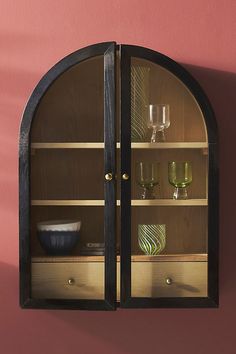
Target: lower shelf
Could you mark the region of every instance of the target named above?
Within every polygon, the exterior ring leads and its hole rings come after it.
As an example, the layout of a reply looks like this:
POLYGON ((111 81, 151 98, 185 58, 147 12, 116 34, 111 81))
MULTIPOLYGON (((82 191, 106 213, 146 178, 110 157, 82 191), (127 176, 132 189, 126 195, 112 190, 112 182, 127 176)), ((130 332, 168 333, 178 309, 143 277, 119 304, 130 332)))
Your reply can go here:
MULTIPOLYGON (((154 256, 140 255, 131 255, 131 262, 163 262, 168 261, 170 262, 175 261, 185 261, 183 262, 189 261, 196 262, 201 261, 206 262, 208 258, 208 254, 203 253, 199 254, 163 254, 154 256)), ((104 262, 104 256, 42 256, 38 257, 32 257, 32 263, 64 263, 85 262, 104 262)), ((117 256, 117 262, 120 262, 120 256, 117 256)))
MULTIPOLYGON (((98 256, 91 261, 85 260, 91 257, 54 257, 52 262, 52 257, 36 257, 32 259, 32 297, 38 299, 104 299, 104 257, 98 256)), ((131 293, 133 297, 203 297, 207 296, 207 268, 206 255, 198 255, 190 255, 195 259, 205 259, 205 261, 200 260, 196 261, 189 261, 189 259, 178 261, 177 259, 178 255, 164 256, 156 256, 156 261, 143 261, 145 256, 133 256, 131 267, 131 293), (172 257, 172 262, 169 258, 172 257)), ((117 302, 120 298, 120 268, 118 265, 117 270, 117 302)))

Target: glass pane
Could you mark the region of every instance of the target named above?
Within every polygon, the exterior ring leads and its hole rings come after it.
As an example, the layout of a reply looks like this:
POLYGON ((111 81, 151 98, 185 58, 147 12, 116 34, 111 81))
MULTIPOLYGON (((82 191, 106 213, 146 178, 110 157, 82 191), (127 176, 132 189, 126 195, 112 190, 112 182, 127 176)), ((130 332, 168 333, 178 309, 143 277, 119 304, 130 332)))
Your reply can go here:
POLYGON ((104 286, 104 119, 104 70, 103 55, 85 61, 74 66, 59 77, 47 91, 40 104, 33 122, 31 134, 31 232, 32 266, 32 298, 69 299, 104 299, 105 295, 104 286))
POLYGON ((131 186, 131 248, 132 252, 131 275, 131 297, 202 297, 207 296, 207 223, 208 210, 207 205, 208 154, 206 129, 202 113, 195 99, 185 85, 169 71, 158 65, 142 59, 132 58, 131 63, 131 162, 132 179, 131 186))

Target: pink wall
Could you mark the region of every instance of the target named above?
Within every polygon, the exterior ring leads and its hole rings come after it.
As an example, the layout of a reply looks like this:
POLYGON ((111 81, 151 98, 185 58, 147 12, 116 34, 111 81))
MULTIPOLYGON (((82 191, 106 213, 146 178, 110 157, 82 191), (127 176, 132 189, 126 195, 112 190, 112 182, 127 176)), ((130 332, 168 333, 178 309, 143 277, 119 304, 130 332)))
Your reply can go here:
POLYGON ((236 164, 232 153, 236 147, 235 95, 236 91, 236 2, 231 0, 58 0, 1 0, 0 11, 0 159, 0 222, 2 226, 0 242, 0 316, 0 354, 60 354, 151 353, 232 354, 236 352, 235 320, 236 316, 236 281, 235 245, 236 189, 234 185, 236 178, 236 164), (21 310, 18 305, 18 178, 17 174, 18 152, 18 130, 23 109, 27 99, 35 85, 44 73, 57 61, 72 51, 92 43, 113 40, 122 43, 142 45, 162 52, 187 66, 199 80, 211 100, 216 113, 220 131, 221 143, 220 165, 221 169, 221 191, 220 223, 221 227, 220 292, 220 309, 119 310, 115 313, 54 311, 41 311, 21 310))

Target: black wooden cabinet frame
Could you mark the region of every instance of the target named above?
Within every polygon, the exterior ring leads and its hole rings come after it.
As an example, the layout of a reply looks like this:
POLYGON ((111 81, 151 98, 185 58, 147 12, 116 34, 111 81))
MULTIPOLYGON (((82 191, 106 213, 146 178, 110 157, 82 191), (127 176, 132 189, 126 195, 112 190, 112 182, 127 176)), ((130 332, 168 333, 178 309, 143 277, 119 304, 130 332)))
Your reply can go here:
POLYGON ((51 69, 41 80, 33 92, 24 111, 20 132, 19 163, 20 256, 20 303, 22 308, 75 309, 104 310, 115 310, 117 306, 128 308, 165 307, 218 307, 218 212, 219 206, 218 183, 218 143, 216 122, 212 108, 205 94, 197 82, 183 67, 164 55, 146 48, 127 45, 118 45, 114 42, 104 42, 87 47, 73 53, 62 60, 51 69), (121 298, 118 304, 116 300, 116 188, 116 178, 109 182, 104 181, 105 202, 104 215, 105 255, 105 300, 78 300, 32 299, 31 294, 31 256, 30 233, 30 208, 31 204, 30 187, 30 139, 31 125, 38 107, 43 96, 56 79, 71 67, 85 60, 102 54, 104 58, 104 162, 104 175, 111 172, 114 176, 126 173, 130 176, 128 180, 121 180, 121 285, 121 298), (135 298, 131 297, 131 158, 131 57, 146 59, 167 69, 182 81, 188 88, 199 104, 205 120, 208 135, 209 151, 208 220, 208 297, 174 298, 135 298), (120 61, 121 99, 121 125, 120 129, 121 143, 121 171, 116 171, 116 105, 120 102, 115 102, 116 90, 116 52, 119 52, 120 61))

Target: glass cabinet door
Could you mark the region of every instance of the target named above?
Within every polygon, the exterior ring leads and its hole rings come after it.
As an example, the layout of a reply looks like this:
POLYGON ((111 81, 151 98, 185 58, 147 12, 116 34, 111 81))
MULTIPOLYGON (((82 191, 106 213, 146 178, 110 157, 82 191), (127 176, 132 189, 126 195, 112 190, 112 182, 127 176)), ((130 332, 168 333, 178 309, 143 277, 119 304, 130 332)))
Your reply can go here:
POLYGON ((214 197, 212 193, 209 195, 208 181, 214 177, 215 166, 211 165, 213 172, 209 173, 209 156, 214 149, 209 139, 205 113, 190 88, 190 81, 184 70, 165 56, 147 49, 131 46, 122 46, 121 51, 121 307, 200 306, 204 302, 210 304, 209 297, 216 294, 215 289, 208 286, 214 276, 210 271, 209 262, 214 263, 212 250, 208 248, 209 233, 212 232, 211 239, 218 236, 209 227, 209 223, 217 214, 213 207, 214 197))
POLYGON ((60 63, 51 74, 56 76, 41 98, 32 120, 29 144, 30 150, 30 205, 29 210, 30 216, 29 237, 31 278, 29 291, 31 300, 43 306, 49 301, 53 305, 83 308, 115 309, 116 297, 115 212, 115 132, 115 44, 105 43, 73 54, 60 63))

